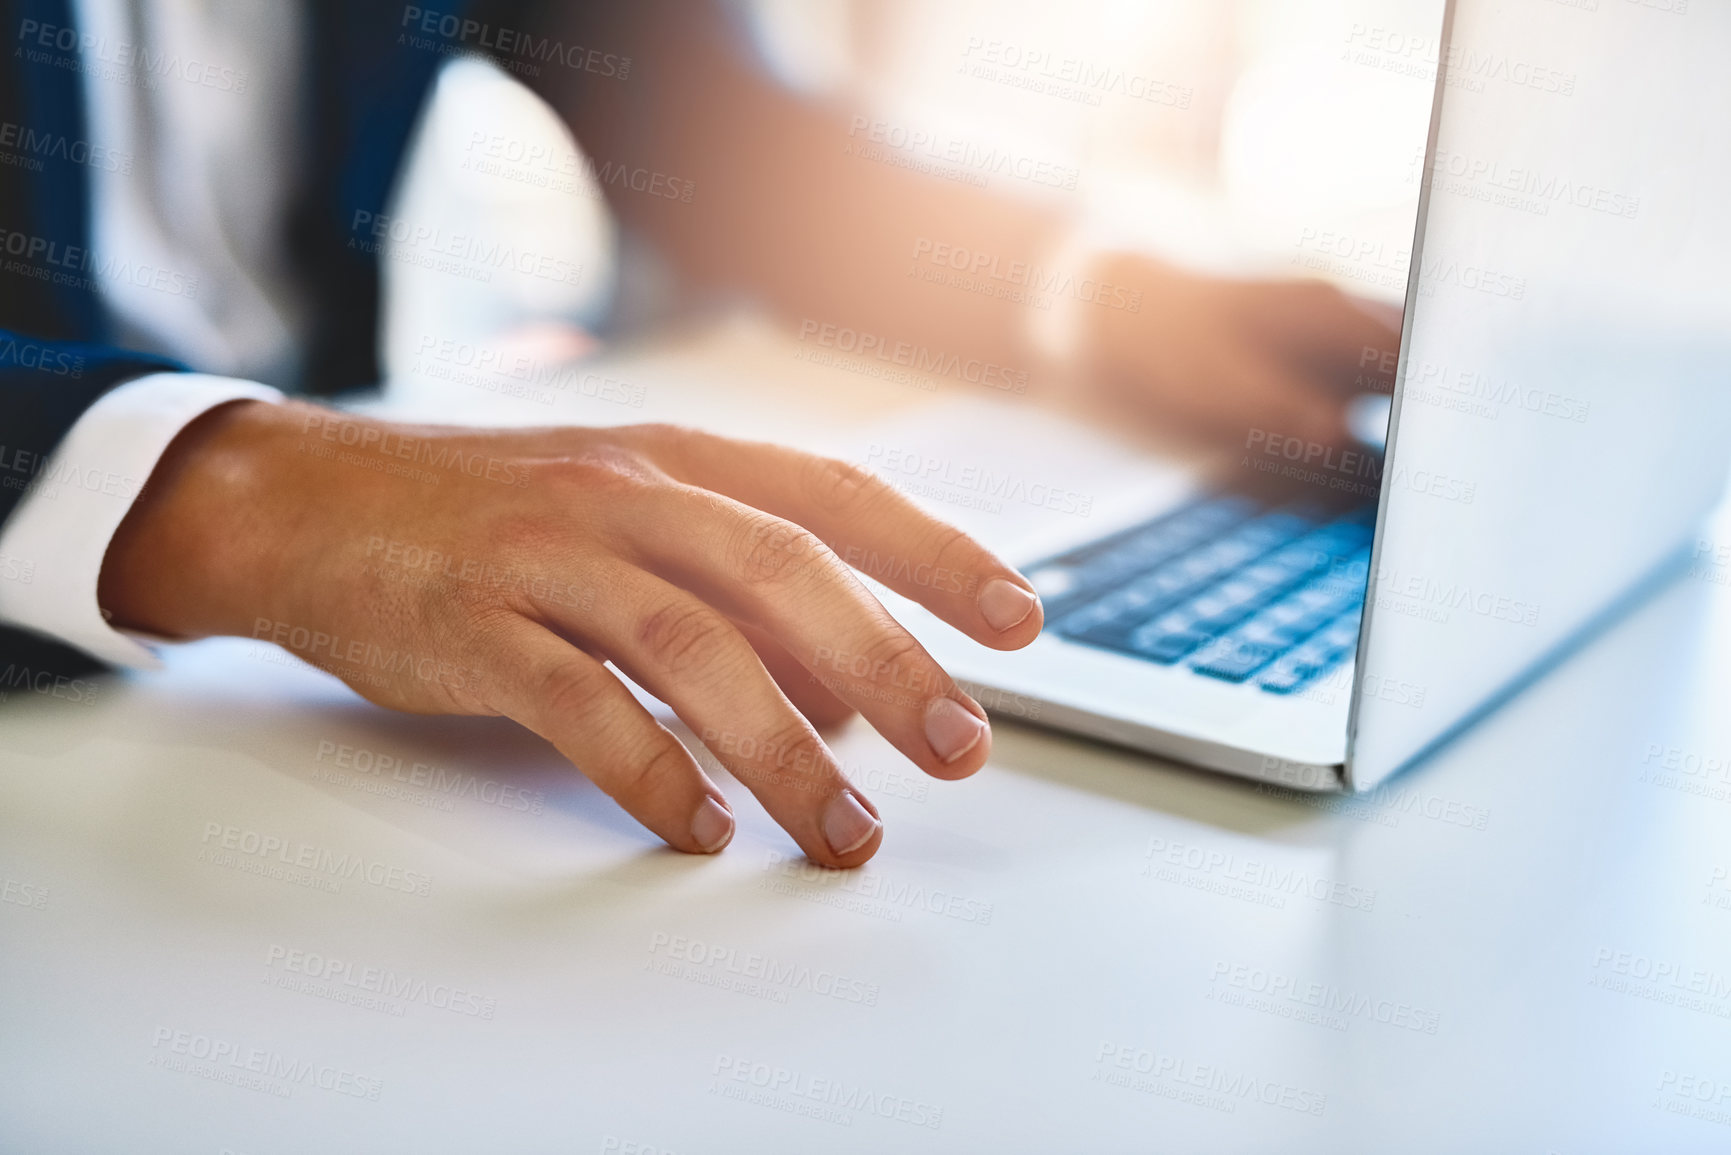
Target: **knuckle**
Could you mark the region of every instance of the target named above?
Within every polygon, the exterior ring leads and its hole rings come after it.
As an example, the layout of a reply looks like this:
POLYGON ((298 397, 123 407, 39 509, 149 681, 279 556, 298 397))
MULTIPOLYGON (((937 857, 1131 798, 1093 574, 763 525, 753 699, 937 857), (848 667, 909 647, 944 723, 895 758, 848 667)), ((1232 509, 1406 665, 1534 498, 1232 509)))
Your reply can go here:
POLYGON ((828 515, 840 517, 859 514, 895 498, 895 490, 884 479, 865 467, 841 460, 814 456, 803 468, 802 483, 806 499, 828 515))
POLYGON ((897 627, 883 629, 869 641, 824 669, 826 687, 843 696, 851 695, 891 704, 912 704, 934 693, 947 692, 949 679, 913 637, 897 627))
POLYGON ((484 630, 486 624, 496 616, 504 601, 489 583, 464 581, 449 581, 443 587, 441 592, 448 609, 443 616, 449 618, 457 627, 471 631, 484 630))
POLYGON ((694 428, 672 423, 640 423, 617 432, 621 441, 639 456, 654 460, 664 460, 674 464, 685 457, 706 438, 712 436, 694 428))
POLYGON ((632 435, 647 443, 660 445, 675 446, 687 443, 699 434, 690 427, 668 422, 650 422, 632 426, 630 431, 632 435))
POLYGON ((451 611, 430 617, 441 643, 457 652, 473 654, 495 669, 501 669, 500 658, 510 652, 512 632, 520 620, 519 615, 495 598, 482 601, 469 591, 453 591, 451 611))
POLYGON ((928 556, 932 558, 936 567, 961 572, 973 572, 980 564, 983 551, 970 535, 956 526, 941 522, 934 526, 927 548, 928 556))
POLYGON ((673 600, 650 613, 638 626, 638 640, 652 661, 672 676, 719 665, 733 649, 731 627, 715 612, 695 601, 673 600))
MULTIPOLYGON (((502 581, 451 581, 446 596, 446 606, 441 617, 450 622, 454 629, 473 637, 489 638, 506 633, 507 624, 518 620, 536 608, 520 590, 507 588, 502 581)), ((494 648, 489 648, 488 653, 500 652, 494 648)))
POLYGON ((543 674, 537 687, 537 700, 545 717, 568 720, 588 716, 607 691, 604 679, 612 679, 601 666, 573 660, 558 663, 543 674))
POLYGON ((815 534, 790 522, 764 513, 745 518, 737 534, 734 549, 738 579, 745 585, 784 588, 798 583, 826 567, 829 551, 815 534))
POLYGON ((655 743, 618 768, 617 773, 607 776, 606 794, 622 803, 636 799, 647 798, 671 788, 678 779, 689 774, 692 760, 682 744, 670 738, 655 743))
POLYGON ((911 636, 898 628, 884 631, 866 646, 865 652, 872 665, 874 676, 880 673, 897 673, 923 667, 930 663, 922 647, 911 636))
POLYGON ((647 454, 623 444, 613 443, 598 443, 586 447, 580 452, 552 463, 546 470, 554 484, 591 493, 623 493, 665 482, 665 474, 647 454))
POLYGON ((569 527, 561 518, 542 511, 514 513, 497 518, 488 529, 485 540, 493 556, 543 556, 569 534, 569 527))
POLYGON ((792 717, 768 732, 747 758, 736 754, 732 768, 743 779, 784 785, 793 781, 827 778, 830 761, 827 749, 821 739, 804 719, 792 717))

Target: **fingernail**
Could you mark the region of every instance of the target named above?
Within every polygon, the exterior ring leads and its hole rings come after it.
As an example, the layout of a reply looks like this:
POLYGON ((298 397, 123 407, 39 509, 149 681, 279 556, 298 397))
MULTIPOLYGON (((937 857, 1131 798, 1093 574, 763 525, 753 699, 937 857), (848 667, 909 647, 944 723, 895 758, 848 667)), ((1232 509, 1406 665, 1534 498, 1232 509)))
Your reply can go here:
POLYGON ((827 808, 823 822, 824 835, 834 855, 843 856, 857 849, 868 841, 879 828, 880 824, 861 804, 850 791, 844 791, 833 799, 827 808))
POLYGON ((928 706, 925 717, 925 732, 932 750, 946 763, 954 762, 974 747, 986 732, 987 724, 952 698, 936 698, 928 706))
POLYGON ((1035 594, 1003 578, 994 578, 984 586, 978 598, 978 605, 987 622, 1000 631, 1008 630, 1024 621, 1032 611, 1036 603, 1035 594))
POLYGON ((734 833, 735 825, 732 815, 712 797, 707 796, 694 815, 691 826, 692 837, 705 853, 715 853, 727 845, 734 833))

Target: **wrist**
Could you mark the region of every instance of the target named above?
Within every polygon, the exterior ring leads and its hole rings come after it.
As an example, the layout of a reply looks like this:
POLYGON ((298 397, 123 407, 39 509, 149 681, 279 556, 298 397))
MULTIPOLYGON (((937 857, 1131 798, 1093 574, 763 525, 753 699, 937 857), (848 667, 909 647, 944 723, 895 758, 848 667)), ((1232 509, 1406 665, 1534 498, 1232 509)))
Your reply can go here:
POLYGON ((111 625, 178 639, 247 632, 274 588, 270 571, 282 564, 287 526, 269 498, 294 486, 284 466, 293 466, 291 407, 243 399, 217 406, 188 424, 166 449, 111 541, 103 561, 97 597, 111 625))

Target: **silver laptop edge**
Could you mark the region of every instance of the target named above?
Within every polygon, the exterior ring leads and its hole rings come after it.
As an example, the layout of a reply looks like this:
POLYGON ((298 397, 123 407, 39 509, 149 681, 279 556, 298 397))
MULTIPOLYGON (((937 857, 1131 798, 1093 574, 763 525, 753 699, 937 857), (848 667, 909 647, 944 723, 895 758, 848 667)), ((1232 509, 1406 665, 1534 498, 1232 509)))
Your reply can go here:
MULTIPOLYGON (((1429 177, 1434 170, 1445 103, 1447 76, 1446 62, 1453 33, 1457 0, 1444 0, 1434 85, 1402 319, 1395 380, 1385 441, 1384 478, 1388 477, 1397 455, 1406 370, 1418 305, 1424 247, 1434 183, 1429 177)), ((1375 593, 1382 560, 1383 528, 1389 516, 1389 485, 1380 484, 1369 577, 1353 669, 1352 697, 1348 710, 1345 759, 1338 769, 1340 788, 1353 792, 1361 775, 1354 774, 1354 756, 1360 716, 1359 702, 1364 691, 1363 664, 1356 657, 1369 652, 1369 637, 1375 615, 1375 593)))
POLYGON ((1485 0, 1454 0, 1445 11, 1446 75, 1439 74, 1368 591, 1361 628, 1343 786, 1367 791, 1458 734, 1656 586, 1724 490, 1731 393, 1724 383, 1726 315, 1722 279, 1731 241, 1718 217, 1695 210, 1700 191, 1723 188, 1731 166, 1724 149, 1700 148, 1698 133, 1731 88, 1712 62, 1731 39, 1731 9, 1700 10, 1692 20, 1586 21, 1559 5, 1520 11, 1485 0), (1445 474, 1471 488, 1473 502, 1441 501, 1413 480, 1445 474))

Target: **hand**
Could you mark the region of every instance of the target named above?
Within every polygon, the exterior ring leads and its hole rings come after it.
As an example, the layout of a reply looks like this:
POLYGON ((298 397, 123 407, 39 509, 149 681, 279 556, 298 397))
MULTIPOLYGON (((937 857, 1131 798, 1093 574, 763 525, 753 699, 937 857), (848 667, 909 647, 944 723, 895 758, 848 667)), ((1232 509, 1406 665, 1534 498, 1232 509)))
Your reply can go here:
POLYGON ((649 829, 680 851, 717 852, 735 829, 726 799, 679 741, 647 712, 603 663, 610 663, 667 703, 817 863, 852 867, 871 858, 882 838, 873 804, 846 778, 814 727, 859 711, 914 763, 937 778, 961 779, 983 766, 992 744, 984 712, 866 590, 843 557, 991 648, 1018 649, 1038 635, 1043 615, 1026 580, 958 530, 929 517, 864 469, 786 449, 662 426, 483 431, 384 424, 309 406, 240 402, 208 414, 179 437, 109 547, 99 594, 115 622, 178 638, 230 633, 273 641, 337 676, 375 703, 421 713, 506 714, 547 739, 649 829))
POLYGON ((1392 389, 1391 376, 1377 370, 1399 346, 1400 308, 1352 298, 1323 280, 1239 281, 1191 275, 1140 257, 1118 256, 1102 264, 1099 280, 1141 294, 1137 310, 1094 308, 1087 336, 1086 370, 1119 397, 1206 435, 1242 444, 1249 430, 1260 429, 1333 446, 1346 440, 1345 402, 1356 392, 1392 389))

